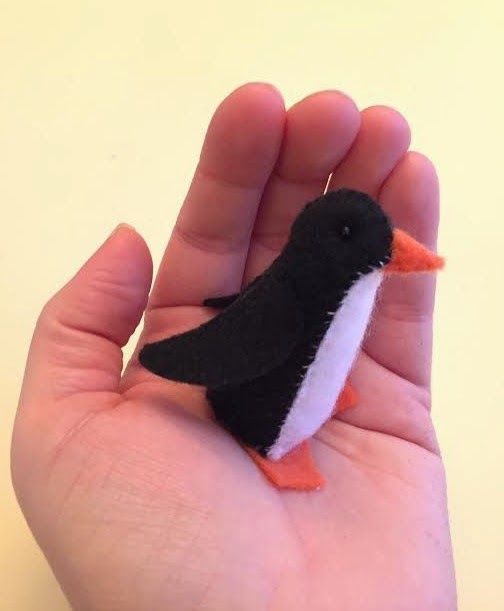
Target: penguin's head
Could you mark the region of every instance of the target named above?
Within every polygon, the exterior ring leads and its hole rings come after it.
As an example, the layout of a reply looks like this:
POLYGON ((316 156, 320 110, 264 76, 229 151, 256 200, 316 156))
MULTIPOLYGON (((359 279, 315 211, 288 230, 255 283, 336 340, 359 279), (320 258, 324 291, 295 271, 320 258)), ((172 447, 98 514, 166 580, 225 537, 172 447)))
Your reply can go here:
POLYGON ((306 206, 296 219, 292 227, 289 243, 298 253, 311 254, 329 275, 335 274, 341 277, 349 276, 354 277, 381 269, 386 273, 402 273, 426 271, 433 271, 443 266, 443 260, 404 232, 393 228, 388 218, 379 205, 369 196, 363 193, 348 189, 328 192, 306 206))

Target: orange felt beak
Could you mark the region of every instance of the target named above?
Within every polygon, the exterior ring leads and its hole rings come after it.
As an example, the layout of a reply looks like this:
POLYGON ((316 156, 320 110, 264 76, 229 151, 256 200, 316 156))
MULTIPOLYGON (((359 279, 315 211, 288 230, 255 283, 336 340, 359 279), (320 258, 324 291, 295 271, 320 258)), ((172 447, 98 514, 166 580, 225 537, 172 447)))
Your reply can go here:
POLYGON ((384 272, 390 273, 431 272, 440 269, 444 266, 444 259, 431 251, 425 247, 405 232, 399 229, 393 229, 392 255, 390 261, 384 268, 384 272))

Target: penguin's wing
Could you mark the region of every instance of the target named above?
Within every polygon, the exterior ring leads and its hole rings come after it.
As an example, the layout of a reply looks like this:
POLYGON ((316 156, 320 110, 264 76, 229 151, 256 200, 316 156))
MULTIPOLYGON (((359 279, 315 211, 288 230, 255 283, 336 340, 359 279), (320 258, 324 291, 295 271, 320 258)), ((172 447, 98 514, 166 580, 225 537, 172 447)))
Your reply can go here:
MULTIPOLYGON (((203 301, 203 305, 207 307, 211 307, 217 309, 226 309, 239 298, 242 293, 236 293, 234 294, 216 297, 212 297, 208 298, 203 301)), ((259 282, 263 279, 263 274, 255 278, 247 287, 245 290, 248 292, 259 282)))
POLYGON ((207 386, 211 388, 238 383, 261 376, 286 360, 303 333, 303 316, 294 292, 286 281, 270 275, 249 288, 228 308, 206 323, 188 332, 154 343, 145 345, 139 355, 140 363, 155 374, 176 381, 207 386))
POLYGON ((236 301, 240 294, 238 293, 236 294, 228 295, 216 297, 208 298, 203 301, 203 305, 206 307, 211 307, 217 309, 225 309, 229 306, 236 301))

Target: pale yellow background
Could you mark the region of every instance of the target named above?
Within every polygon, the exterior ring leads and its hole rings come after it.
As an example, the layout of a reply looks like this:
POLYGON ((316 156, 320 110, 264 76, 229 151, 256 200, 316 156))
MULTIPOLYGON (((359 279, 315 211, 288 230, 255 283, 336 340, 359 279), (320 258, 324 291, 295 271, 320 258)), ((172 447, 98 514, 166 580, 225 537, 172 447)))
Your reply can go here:
POLYGON ((231 89, 246 80, 270 80, 282 89, 289 104, 318 88, 339 88, 353 95, 361 107, 378 102, 394 105, 409 118, 414 134, 412 146, 425 152, 439 165, 443 208, 440 247, 449 263, 440 280, 435 351, 435 416, 447 466, 452 524, 462 611, 496 611, 504 608, 503 557, 504 540, 502 343, 502 292, 504 176, 503 14, 498 2, 455 0, 325 1, 286 2, 225 0, 190 2, 107 0, 0 1, 0 340, 1 401, 0 424, 0 610, 66 610, 66 603, 24 523, 11 492, 8 469, 9 439, 25 357, 34 321, 41 306, 120 220, 132 223, 146 236, 157 262, 192 172, 207 121, 215 105, 231 89))

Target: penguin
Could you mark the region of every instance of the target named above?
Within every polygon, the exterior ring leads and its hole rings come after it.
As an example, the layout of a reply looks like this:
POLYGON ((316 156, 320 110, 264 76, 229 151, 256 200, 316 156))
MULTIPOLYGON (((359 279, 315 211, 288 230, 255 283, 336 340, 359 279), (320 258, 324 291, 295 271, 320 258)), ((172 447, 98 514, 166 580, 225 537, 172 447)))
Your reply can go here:
POLYGON ((179 382, 206 386, 207 398, 217 421, 243 445, 269 480, 278 487, 305 490, 319 489, 324 481, 315 465, 307 442, 337 410, 353 405, 357 397, 346 381, 368 327, 379 288, 385 275, 391 273, 432 272, 442 267, 443 259, 426 248, 402 230, 394 228, 379 204, 366 194, 349 189, 328 192, 306 205, 294 221, 285 247, 269 268, 238 294, 206 299, 203 305, 219 310, 215 317, 193 330, 144 346, 139 353, 140 364, 158 376, 179 382))

